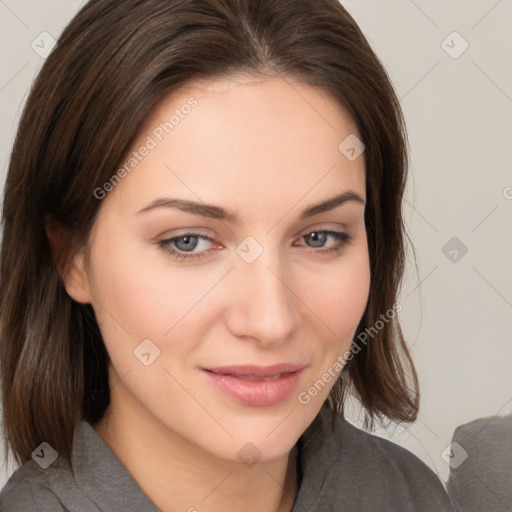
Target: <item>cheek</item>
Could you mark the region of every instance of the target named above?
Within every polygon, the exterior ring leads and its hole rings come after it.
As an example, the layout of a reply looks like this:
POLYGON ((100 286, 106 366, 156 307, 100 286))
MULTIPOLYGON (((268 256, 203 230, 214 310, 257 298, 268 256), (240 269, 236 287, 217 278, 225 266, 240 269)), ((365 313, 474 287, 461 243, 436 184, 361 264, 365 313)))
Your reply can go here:
POLYGON ((307 298, 306 303, 319 322, 324 324, 323 332, 331 335, 333 343, 349 344, 365 310, 369 295, 370 277, 369 257, 366 248, 347 254, 346 258, 340 257, 340 265, 334 265, 323 273, 310 273, 311 279, 303 282, 302 296, 307 298))
POLYGON ((317 273, 310 279, 307 305, 312 312, 310 325, 313 327, 310 338, 313 344, 310 348, 314 359, 311 369, 305 376, 303 385, 296 397, 301 405, 313 404, 318 407, 325 400, 335 384, 344 365, 358 326, 366 307, 369 295, 370 279, 369 257, 365 250, 351 252, 345 259, 340 258, 339 264, 323 273, 317 273))
POLYGON ((174 279, 172 288, 165 280, 165 275, 150 262, 144 259, 144 255, 132 248, 122 249, 122 244, 111 244, 120 250, 109 252, 107 243, 103 244, 98 242, 97 249, 91 258, 91 266, 95 271, 90 277, 91 288, 97 320, 108 349, 117 352, 131 348, 130 352, 144 339, 161 340, 184 313, 187 301, 184 295, 185 285, 178 279, 174 279), (104 246, 107 250, 101 251, 104 246))
POLYGON ((170 367, 172 361, 184 361, 196 348, 202 338, 201 334, 214 321, 216 310, 207 299, 206 295, 219 279, 219 275, 211 272, 207 275, 180 269, 167 263, 165 254, 158 249, 145 247, 137 248, 127 246, 127 250, 118 250, 115 259, 106 251, 97 250, 93 263, 94 273, 92 284, 96 315, 107 350, 118 372, 123 373, 129 370, 140 370, 140 364, 134 356, 134 351, 144 339, 149 339, 159 348, 161 357, 156 360, 158 365, 164 364, 170 367), (186 339, 186 343, 176 342, 186 339))
POLYGON ((177 271, 166 265, 165 256, 157 247, 137 246, 121 239, 109 238, 107 233, 102 240, 98 239, 95 253, 91 256, 91 266, 94 271, 90 279, 93 298, 96 302, 99 315, 108 323, 117 322, 119 327, 137 336, 153 336, 161 337, 196 303, 205 292, 206 284, 196 281, 190 273, 177 271))

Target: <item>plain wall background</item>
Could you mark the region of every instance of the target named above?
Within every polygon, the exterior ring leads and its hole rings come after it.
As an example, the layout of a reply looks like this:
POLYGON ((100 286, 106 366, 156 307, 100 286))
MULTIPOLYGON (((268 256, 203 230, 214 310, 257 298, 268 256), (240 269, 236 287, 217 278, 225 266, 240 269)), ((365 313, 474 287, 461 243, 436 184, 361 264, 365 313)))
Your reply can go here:
MULTIPOLYGON (((356 20, 386 67, 401 100, 409 132, 411 164, 406 206, 407 225, 417 254, 418 275, 411 255, 400 299, 403 306, 400 319, 419 371, 422 399, 419 420, 413 425, 377 429, 377 434, 388 438, 414 452, 445 481, 450 468, 441 455, 450 442, 454 427, 477 418, 504 415, 512 410, 512 71, 510 56, 512 51, 512 0, 387 0, 341 0, 356 20)), ((32 41, 41 41, 40 33, 46 32, 56 39, 84 1, 73 0, 0 0, 0 112, 0 172, 3 186, 14 135, 29 88, 44 59, 31 48, 32 41)), ((0 488, 5 483, 14 466, 0 469, 0 488)), ((351 420, 358 424, 358 415, 355 409, 351 420)))

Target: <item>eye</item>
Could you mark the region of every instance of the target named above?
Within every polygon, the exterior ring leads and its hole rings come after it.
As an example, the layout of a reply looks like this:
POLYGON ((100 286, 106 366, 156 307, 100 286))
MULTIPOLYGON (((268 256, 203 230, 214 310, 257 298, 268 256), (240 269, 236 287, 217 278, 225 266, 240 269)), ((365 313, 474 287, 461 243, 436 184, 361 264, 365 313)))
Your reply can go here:
POLYGON ((165 240, 158 241, 158 244, 163 251, 169 254, 174 258, 181 261, 188 259, 198 259, 207 255, 206 251, 197 253, 192 251, 202 244, 199 242, 213 242, 212 239, 204 235, 196 233, 185 233, 185 234, 165 240), (174 247, 178 249, 177 251, 174 247))
MULTIPOLYGON (((203 245, 207 245, 214 242, 211 238, 205 235, 191 232, 192 233, 185 233, 179 236, 157 242, 159 247, 173 258, 180 261, 189 260, 198 260, 208 256, 208 250, 203 248, 202 252, 194 250, 203 245)), ((329 230, 314 231, 302 236, 301 239, 307 240, 314 245, 308 245, 315 250, 309 252, 324 254, 340 252, 344 247, 353 241, 353 237, 348 233, 329 230), (323 248, 329 239, 335 240, 335 245, 327 248, 323 248)))
POLYGON ((326 241, 330 238, 334 239, 337 243, 332 247, 330 247, 321 251, 315 251, 313 252, 329 253, 338 252, 353 241, 353 237, 348 233, 329 230, 317 230, 319 231, 314 231, 302 236, 301 238, 313 243, 315 245, 309 246, 314 248, 323 247, 326 241))

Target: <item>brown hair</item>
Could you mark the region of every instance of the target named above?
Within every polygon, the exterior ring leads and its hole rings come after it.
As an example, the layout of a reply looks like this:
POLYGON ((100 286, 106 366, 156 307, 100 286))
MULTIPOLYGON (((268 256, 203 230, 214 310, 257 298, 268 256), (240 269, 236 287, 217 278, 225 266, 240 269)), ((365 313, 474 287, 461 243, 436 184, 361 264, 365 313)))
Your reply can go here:
MULTIPOLYGON (((110 401, 108 374, 109 358, 91 305, 78 303, 69 298, 58 270, 65 267, 77 250, 85 245, 101 203, 92 192, 107 181, 120 164, 147 115, 166 95, 193 80, 212 79, 243 71, 253 75, 291 77, 307 84, 322 87, 351 112, 365 146, 367 201, 365 215, 371 270, 370 296, 356 335, 375 325, 381 314, 393 308, 402 278, 405 256, 402 202, 407 170, 407 140, 401 108, 386 72, 350 14, 335 0, 90 0, 66 28, 33 85, 21 119, 10 162, 5 189, 0 283, 0 354, 5 448, 12 451, 17 463, 25 463, 40 443, 46 440, 68 464, 70 460, 74 429, 83 418, 93 424, 102 418, 110 401), (47 221, 62 227, 66 237, 62 261, 54 261, 46 232, 47 221)), ((340 414, 349 389, 358 397, 365 410, 365 425, 373 426, 375 418, 409 422, 416 419, 419 395, 417 377, 397 319, 393 317, 346 365, 329 397, 340 414)))

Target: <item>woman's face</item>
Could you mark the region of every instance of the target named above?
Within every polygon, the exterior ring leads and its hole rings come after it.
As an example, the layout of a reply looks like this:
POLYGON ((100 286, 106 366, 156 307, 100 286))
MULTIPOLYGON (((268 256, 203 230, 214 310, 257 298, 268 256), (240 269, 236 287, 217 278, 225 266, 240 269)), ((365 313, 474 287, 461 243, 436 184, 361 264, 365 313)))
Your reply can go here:
POLYGON ((248 450, 267 461, 287 453, 315 417, 340 372, 340 359, 349 348, 367 303, 370 278, 368 250, 364 220, 365 180, 364 154, 357 158, 357 130, 348 113, 321 89, 277 79, 259 81, 247 78, 215 80, 205 88, 197 82, 166 98, 147 119, 126 160, 126 166, 97 195, 103 203, 89 239, 87 266, 83 266, 79 257, 66 289, 76 300, 92 303, 111 361, 112 414, 129 414, 134 426, 168 432, 219 457, 236 461, 248 450), (329 201, 344 194, 345 201, 329 201))

